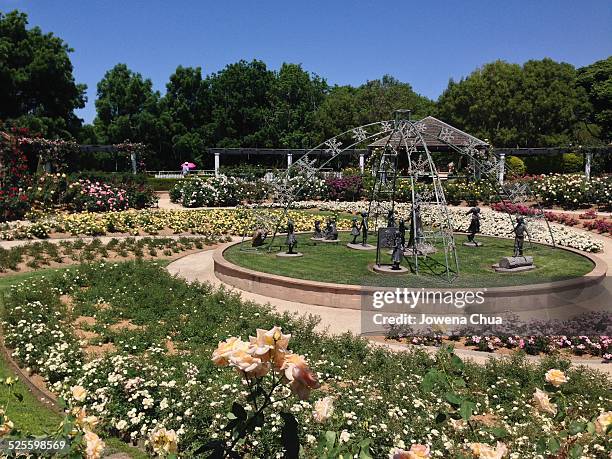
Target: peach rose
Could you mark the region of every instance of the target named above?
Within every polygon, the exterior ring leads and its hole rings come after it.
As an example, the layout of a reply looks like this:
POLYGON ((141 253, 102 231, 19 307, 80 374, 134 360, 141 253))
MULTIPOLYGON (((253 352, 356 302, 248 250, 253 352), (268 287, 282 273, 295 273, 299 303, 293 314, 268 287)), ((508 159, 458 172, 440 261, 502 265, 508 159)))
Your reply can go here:
POLYGON ((83 439, 86 445, 86 451, 85 451, 87 459, 96 459, 100 458, 105 446, 105 444, 94 432, 88 431, 84 433, 83 439))
POLYGON ((311 390, 321 387, 316 376, 309 367, 303 356, 291 353, 286 355, 283 364, 281 368, 284 372, 285 377, 290 383, 290 387, 293 393, 298 396, 301 400, 306 400, 309 396, 311 390))
POLYGON ((556 387, 560 386, 568 381, 567 377, 563 371, 556 369, 551 369, 546 372, 545 376, 545 380, 549 383, 556 387))
POLYGON ((87 395, 87 390, 83 387, 79 385, 71 387, 71 391, 72 397, 75 401, 80 402, 84 401, 87 395))
POLYGON ((270 359, 270 350, 285 351, 287 349, 289 340, 291 336, 291 334, 283 335, 281 327, 275 326, 269 330, 257 329, 257 337, 249 337, 250 347, 250 352, 263 360, 270 359))
POLYGON ((389 455, 389 459, 426 459, 430 457, 430 450, 429 446, 420 444, 412 444, 410 450, 407 451, 399 448, 395 448, 390 451, 389 455))
POLYGON ((557 412, 557 408, 555 404, 550 402, 549 395, 545 392, 537 388, 536 388, 535 392, 533 396, 533 400, 537 408, 541 411, 552 415, 553 417, 557 412))
POLYGON ((14 427, 14 423, 11 421, 9 419, 6 415, 4 411, 5 410, 0 409, 0 415, 1 415, 3 419, 3 423, 0 427, 0 437, 2 437, 8 434, 12 431, 14 427))
POLYGON ((612 411, 608 411, 600 414, 596 419, 595 424, 596 432, 600 434, 606 434, 609 427, 612 423, 612 411))
POLYGON ((248 352, 241 350, 234 351, 230 357, 230 365, 236 368, 238 372, 243 373, 245 376, 258 378, 263 376, 268 373, 270 366, 269 362, 264 362, 259 358, 255 357, 248 352))
POLYGON ((225 366, 229 364, 230 357, 234 352, 239 350, 246 351, 248 346, 248 344, 244 342, 239 338, 235 337, 231 337, 224 341, 218 343, 218 347, 213 352, 212 356, 212 360, 216 366, 225 366))
POLYGON ((313 416, 316 422, 322 423, 328 420, 332 416, 334 409, 333 404, 334 398, 329 396, 314 402, 314 407, 313 416))
POLYGON ((177 451, 178 439, 175 430, 167 430, 163 427, 162 427, 155 430, 150 437, 150 443, 155 453, 161 456, 165 456, 169 454, 175 454, 177 451))
POLYGON ((486 444, 478 443, 471 443, 467 445, 471 450, 474 455, 479 459, 501 459, 507 455, 508 450, 505 444, 498 441, 496 447, 494 448, 486 444))

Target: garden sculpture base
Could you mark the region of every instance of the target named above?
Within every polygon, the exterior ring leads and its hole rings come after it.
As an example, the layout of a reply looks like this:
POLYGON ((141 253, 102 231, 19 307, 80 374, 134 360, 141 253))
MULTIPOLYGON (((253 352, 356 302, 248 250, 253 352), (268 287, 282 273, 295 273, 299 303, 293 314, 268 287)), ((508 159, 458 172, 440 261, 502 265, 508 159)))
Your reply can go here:
POLYGON ((378 265, 374 264, 372 269, 376 272, 386 274, 403 274, 409 271, 409 269, 399 265, 399 269, 392 269, 395 268, 391 265, 378 265))
POLYGON ((322 241, 325 239, 321 237, 322 238, 314 237, 309 238, 313 241, 322 241))
POLYGON ((327 243, 336 243, 336 244, 340 242, 339 239, 321 239, 320 242, 327 243))
POLYGON ((364 245, 360 243, 352 244, 354 243, 347 243, 346 246, 351 249, 358 250, 376 250, 376 246, 369 244, 364 245))
POLYGON ((533 263, 533 256, 519 256, 517 257, 503 257, 498 264, 492 265, 496 272, 518 272, 530 270, 537 268, 533 263))
POLYGON ((286 258, 293 258, 302 257, 303 255, 303 253, 299 252, 294 253, 280 252, 276 254, 277 257, 286 258))
POLYGON ((463 245, 469 247, 481 247, 483 244, 479 242, 475 241, 474 242, 468 241, 469 242, 464 242, 463 245))
POLYGON ((437 252, 437 249, 432 245, 425 242, 417 244, 416 248, 415 246, 407 247, 403 254, 406 256, 414 256, 416 251, 416 256, 426 256, 437 252))

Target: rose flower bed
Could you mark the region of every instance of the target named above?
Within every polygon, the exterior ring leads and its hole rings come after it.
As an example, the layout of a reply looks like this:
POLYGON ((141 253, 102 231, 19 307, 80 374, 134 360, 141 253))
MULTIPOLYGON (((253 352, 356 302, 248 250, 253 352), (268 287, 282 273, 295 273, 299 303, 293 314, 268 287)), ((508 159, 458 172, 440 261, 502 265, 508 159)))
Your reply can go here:
POLYGON ((52 390, 96 419, 97 433, 116 436, 144 447, 153 455, 191 457, 310 457, 476 458, 606 457, 612 446, 610 377, 554 357, 545 358, 538 364, 528 363, 520 354, 478 365, 460 359, 446 346, 434 357, 418 349, 394 353, 347 334, 334 337, 314 331, 317 319, 276 314, 270 308, 243 301, 232 293, 203 284, 186 284, 152 263, 87 264, 15 285, 6 295, 4 320, 5 342, 21 365, 43 376, 52 390))

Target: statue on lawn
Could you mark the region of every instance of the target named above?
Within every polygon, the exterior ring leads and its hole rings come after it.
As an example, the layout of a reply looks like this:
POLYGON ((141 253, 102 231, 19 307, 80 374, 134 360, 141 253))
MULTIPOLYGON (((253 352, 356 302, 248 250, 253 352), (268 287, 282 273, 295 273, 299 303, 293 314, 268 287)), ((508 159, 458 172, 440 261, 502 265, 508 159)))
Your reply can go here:
POLYGON ((338 233, 335 220, 330 218, 327 221, 326 229, 325 234, 325 239, 328 240, 337 240, 338 238, 338 233))
POLYGON ((314 230, 313 239, 323 239, 323 234, 321 228, 321 221, 319 220, 315 220, 314 225, 314 230))
POLYGON ((260 228, 255 230, 252 236, 252 247, 258 247, 263 246, 265 241, 267 237, 268 232, 264 229, 260 228))
POLYGON ((395 217, 394 210, 389 210, 387 216, 387 227, 390 228, 395 227, 395 217))
POLYGON ((401 233, 399 230, 395 232, 393 241, 394 243, 392 253, 392 261, 393 265, 391 269, 394 270, 400 270, 400 264, 403 256, 404 250, 404 246, 402 243, 402 238, 401 233))
POLYGON ((514 257, 523 256, 523 251, 525 235, 530 236, 525 222, 524 217, 520 216, 517 219, 517 223, 516 225, 510 234, 514 233, 515 237, 514 246, 514 257))
POLYGON ((471 215, 471 219, 470 224, 467 230, 468 236, 468 242, 473 244, 477 246, 481 244, 475 241, 475 235, 480 232, 480 207, 472 207, 465 215, 471 215))
POLYGON ((352 240, 351 244, 356 244, 357 237, 360 235, 360 228, 358 225, 357 221, 357 217, 353 217, 352 220, 351 236, 353 236, 353 240, 352 240))
POLYGON ((403 218, 399 220, 399 225, 398 229, 400 233, 401 237, 401 242, 404 247, 405 245, 405 241, 406 227, 404 219, 403 218))
POLYGON ((296 254, 293 250, 295 246, 296 246, 298 242, 294 231, 294 223, 292 219, 289 219, 287 223, 287 234, 286 243, 288 247, 288 251, 285 253, 290 254, 296 254))
POLYGON ((368 245, 367 243, 368 233, 368 213, 366 212, 362 212, 361 215, 362 219, 361 220, 360 230, 362 235, 362 244, 364 247, 368 245))

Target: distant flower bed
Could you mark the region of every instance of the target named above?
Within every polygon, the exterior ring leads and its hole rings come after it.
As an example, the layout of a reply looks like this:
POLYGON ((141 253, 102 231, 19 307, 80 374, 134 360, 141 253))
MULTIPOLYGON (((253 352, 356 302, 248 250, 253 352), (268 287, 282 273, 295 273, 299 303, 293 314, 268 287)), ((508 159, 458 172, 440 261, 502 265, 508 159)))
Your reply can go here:
MULTIPOLYGON (((519 355, 478 365, 461 359, 446 345, 434 356, 418 349, 394 353, 349 335, 333 337, 313 331, 317 320, 280 315, 268 308, 241 300, 237 295, 202 284, 188 284, 149 263, 88 264, 13 286, 5 298, 4 338, 15 359, 46 379, 51 389, 78 410, 76 423, 95 424, 98 432, 142 445, 152 457, 289 457, 336 459, 340 457, 383 458, 496 458, 529 459, 560 456, 607 458, 612 426, 610 379, 606 374, 568 365, 567 361, 551 356, 534 365, 519 355)), ((103 448, 93 437, 87 447, 103 448)))
POLYGON ((152 206, 157 200, 151 188, 135 183, 129 183, 124 187, 103 182, 98 180, 80 179, 73 180, 65 174, 55 173, 57 174, 42 174, 27 190, 28 196, 34 208, 44 211, 55 209, 76 212, 88 211, 93 212, 104 212, 125 210, 129 208, 140 208, 152 206))
POLYGON ((537 193, 544 204, 549 205, 557 205, 566 208, 578 208, 593 205, 597 205, 608 209, 612 204, 612 176, 593 177, 589 182, 584 175, 578 174, 551 174, 553 175, 540 176, 533 181, 533 191, 537 193))

